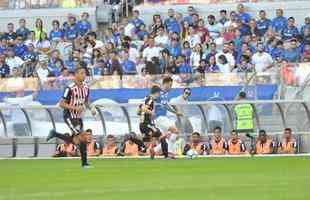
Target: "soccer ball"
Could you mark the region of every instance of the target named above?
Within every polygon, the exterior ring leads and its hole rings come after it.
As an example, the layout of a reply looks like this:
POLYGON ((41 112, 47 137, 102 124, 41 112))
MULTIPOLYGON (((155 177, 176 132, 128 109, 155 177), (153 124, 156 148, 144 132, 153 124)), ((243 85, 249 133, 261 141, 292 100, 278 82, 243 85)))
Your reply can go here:
POLYGON ((193 159, 198 157, 198 153, 194 150, 190 149, 192 150, 189 150, 186 154, 187 158, 189 159, 193 159))

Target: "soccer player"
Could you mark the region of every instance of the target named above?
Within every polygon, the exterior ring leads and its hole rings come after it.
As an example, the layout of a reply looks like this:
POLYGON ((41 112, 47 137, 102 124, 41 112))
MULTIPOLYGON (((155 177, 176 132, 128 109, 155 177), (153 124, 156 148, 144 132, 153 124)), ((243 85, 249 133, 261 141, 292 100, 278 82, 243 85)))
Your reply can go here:
POLYGON ((175 124, 174 121, 167 117, 167 111, 168 111, 177 115, 178 116, 182 116, 182 114, 178 111, 176 107, 169 105, 169 96, 173 83, 173 79, 170 77, 165 77, 162 82, 162 86, 160 92, 160 96, 155 99, 156 103, 155 110, 155 121, 157 126, 163 131, 167 131, 167 129, 175 124))
POLYGON ((79 146, 80 153, 81 157, 82 165, 83 168, 89 168, 89 165, 87 161, 87 144, 89 140, 89 134, 83 130, 83 123, 81 115, 87 107, 95 117, 96 111, 95 107, 90 106, 88 99, 89 97, 89 88, 84 82, 86 75, 86 71, 82 68, 78 68, 75 72, 74 82, 72 84, 68 85, 64 92, 63 96, 59 103, 60 107, 63 108, 64 120, 67 125, 70 129, 73 135, 67 135, 56 132, 56 130, 51 130, 47 138, 47 141, 55 137, 56 137, 65 141, 70 141, 74 144, 79 146))
MULTIPOLYGON (((155 126, 154 119, 154 114, 155 100, 160 97, 161 88, 158 86, 153 86, 151 89, 149 96, 147 96, 143 104, 139 106, 138 115, 140 115, 140 122, 139 126, 140 130, 144 137, 143 139, 144 141, 148 141, 152 138, 156 138, 158 141, 159 139, 162 146, 162 151, 166 159, 167 157, 168 159, 168 145, 160 130, 155 126)), ((154 158, 154 153, 152 149, 151 150, 151 158, 154 158)))

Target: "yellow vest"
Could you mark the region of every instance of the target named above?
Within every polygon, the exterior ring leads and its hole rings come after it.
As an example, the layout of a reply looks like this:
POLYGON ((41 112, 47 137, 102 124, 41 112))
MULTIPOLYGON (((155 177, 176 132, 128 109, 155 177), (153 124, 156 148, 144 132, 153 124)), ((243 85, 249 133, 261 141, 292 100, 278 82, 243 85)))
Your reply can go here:
POLYGON ((247 130, 254 129, 253 116, 253 109, 251 105, 252 104, 237 104, 234 109, 236 116, 236 130, 247 130))
POLYGON ((77 5, 75 1, 76 0, 64 0, 63 2, 63 6, 62 4, 63 8, 73 8, 77 7, 77 5))

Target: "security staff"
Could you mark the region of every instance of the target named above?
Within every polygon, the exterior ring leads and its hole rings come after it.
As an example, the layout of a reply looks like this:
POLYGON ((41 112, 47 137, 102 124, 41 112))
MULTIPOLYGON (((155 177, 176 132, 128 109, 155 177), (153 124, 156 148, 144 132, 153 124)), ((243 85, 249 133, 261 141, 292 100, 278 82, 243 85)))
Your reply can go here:
MULTIPOLYGON (((254 131, 253 112, 253 108, 251 104, 247 103, 239 103, 241 104, 237 104, 234 108, 234 110, 236 118, 236 131, 239 133, 243 133, 247 134, 255 132, 254 131)), ((242 91, 242 92, 239 93, 239 97, 238 99, 239 101, 243 101, 246 100, 246 93, 242 91)))
MULTIPOLYGON (((251 135, 254 133, 254 123, 253 118, 254 114, 252 105, 248 103, 242 103, 238 104, 234 107, 234 110, 236 118, 236 124, 235 129, 238 134, 242 133, 244 134, 251 139, 251 147, 250 152, 254 152, 253 151, 255 148, 255 136, 251 135)), ((238 99, 239 101, 243 101, 246 100, 246 93, 243 91, 239 93, 238 99)))

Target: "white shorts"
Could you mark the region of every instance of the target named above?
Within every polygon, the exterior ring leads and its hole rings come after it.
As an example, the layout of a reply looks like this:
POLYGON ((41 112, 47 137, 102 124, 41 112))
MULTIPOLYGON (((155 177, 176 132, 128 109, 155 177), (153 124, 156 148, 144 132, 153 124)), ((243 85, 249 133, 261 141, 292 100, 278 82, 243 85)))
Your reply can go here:
POLYGON ((157 118, 156 117, 155 122, 156 126, 160 129, 162 133, 166 133, 167 132, 169 127, 174 126, 175 126, 175 120, 172 119, 166 116, 161 116, 157 118))
MULTIPOLYGON (((176 145, 177 134, 171 134, 169 138, 166 138, 166 140, 168 144, 168 153, 176 154, 177 153, 176 150, 175 143, 176 145)), ((162 149, 161 144, 158 144, 154 149, 155 152, 157 153, 161 151, 162 149)))

